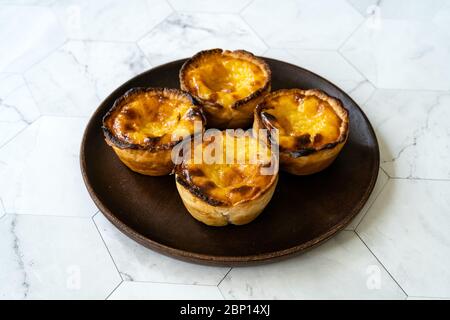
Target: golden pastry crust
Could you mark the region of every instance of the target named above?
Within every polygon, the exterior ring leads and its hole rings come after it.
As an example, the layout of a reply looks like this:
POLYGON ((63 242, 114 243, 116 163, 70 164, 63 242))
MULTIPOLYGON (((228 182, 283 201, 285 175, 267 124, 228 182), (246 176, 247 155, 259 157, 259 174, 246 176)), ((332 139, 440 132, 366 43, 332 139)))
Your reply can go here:
POLYGON ((279 145, 280 167, 287 172, 298 175, 306 175, 318 172, 329 166, 337 156, 347 140, 349 129, 349 123, 348 112, 339 100, 326 94, 319 90, 283 89, 270 94, 256 107, 253 127, 255 131, 261 129, 278 129, 279 135, 279 145))
POLYGON ((173 170, 174 165, 171 158, 171 153, 174 146, 180 142, 184 137, 194 135, 194 122, 202 123, 202 130, 205 123, 205 119, 200 107, 196 106, 193 100, 188 94, 176 89, 148 88, 135 88, 127 91, 124 95, 117 99, 112 107, 103 118, 103 130, 106 142, 111 146, 123 163, 136 172, 148 175, 167 175, 173 170))
POLYGON ((223 163, 212 163, 208 164, 203 161, 195 161, 194 155, 198 150, 203 157, 211 151, 207 149, 211 141, 204 141, 196 145, 191 141, 192 151, 188 156, 184 157, 183 161, 174 168, 177 188, 186 207, 193 217, 207 225, 216 226, 223 226, 231 223, 238 225, 249 223, 258 216, 270 200, 274 192, 278 177, 278 165, 277 160, 271 153, 269 148, 263 149, 262 142, 248 136, 242 137, 231 136, 223 131, 220 135, 224 138, 218 143, 222 146, 224 151, 219 156, 223 163), (228 153, 229 160, 234 159, 232 163, 225 161, 228 153), (249 159, 258 154, 252 163, 249 159), (233 155, 229 153, 233 149, 233 155))
POLYGON ((267 63, 263 60, 244 50, 231 51, 219 49, 212 49, 199 52, 184 63, 180 71, 180 87, 191 94, 203 107, 209 127, 224 129, 229 128, 245 128, 251 125, 253 116, 253 111, 256 106, 270 90, 271 84, 271 72, 267 63))

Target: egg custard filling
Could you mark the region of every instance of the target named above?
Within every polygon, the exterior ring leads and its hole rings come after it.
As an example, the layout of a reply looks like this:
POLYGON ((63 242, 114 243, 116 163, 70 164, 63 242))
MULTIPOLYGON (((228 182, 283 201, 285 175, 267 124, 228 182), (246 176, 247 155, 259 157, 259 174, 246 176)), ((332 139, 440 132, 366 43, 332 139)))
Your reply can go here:
POLYGON ((280 151, 317 150, 330 147, 346 138, 348 118, 347 112, 336 99, 330 97, 320 91, 315 90, 286 89, 288 90, 280 90, 271 94, 266 98, 261 106, 258 106, 259 111, 259 115, 265 127, 278 129, 280 151))
POLYGON ((270 78, 270 72, 265 62, 249 53, 243 50, 231 51, 224 51, 220 49, 215 49, 204 51, 193 57, 192 62, 185 66, 181 76, 186 90, 202 101, 218 104, 229 109, 235 107, 236 102, 246 99, 256 92, 263 90, 267 85, 270 78))
POLYGON ((175 168, 177 182, 187 189, 195 196, 213 206, 231 206, 257 198, 273 185, 276 180, 278 169, 275 162, 276 160, 271 153, 270 149, 255 139, 248 135, 236 137, 223 131, 219 137, 215 137, 213 142, 207 140, 199 144, 192 143, 192 150, 179 166, 175 168))
POLYGON ((198 107, 194 105, 192 99, 186 94, 174 89, 149 89, 139 88, 128 91, 121 99, 117 100, 115 104, 108 114, 104 118, 103 125, 107 138, 116 146, 120 148, 145 149, 151 150, 152 149, 167 148, 179 142, 184 137, 193 134, 195 121, 203 122, 203 117, 198 107))

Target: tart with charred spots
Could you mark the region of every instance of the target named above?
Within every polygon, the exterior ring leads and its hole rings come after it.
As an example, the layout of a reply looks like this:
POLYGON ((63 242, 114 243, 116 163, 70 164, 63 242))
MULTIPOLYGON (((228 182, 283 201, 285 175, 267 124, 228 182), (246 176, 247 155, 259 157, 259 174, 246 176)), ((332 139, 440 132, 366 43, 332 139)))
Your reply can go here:
POLYGON ((175 174, 176 185, 185 207, 194 218, 210 226, 224 226, 229 224, 240 225, 246 224, 254 220, 264 209, 273 195, 278 179, 278 159, 271 151, 270 147, 265 145, 262 140, 253 138, 251 134, 240 135, 224 131, 215 130, 215 135, 208 135, 208 129, 200 142, 193 141, 184 141, 182 161, 176 165, 174 170, 175 174), (190 152, 185 152, 184 148, 188 144, 190 152))
POLYGON ((184 63, 179 73, 181 89, 190 93, 203 107, 209 127, 222 129, 231 128, 246 128, 252 125, 253 118, 253 111, 256 106, 271 89, 271 72, 267 63, 263 60, 244 50, 233 51, 218 49, 212 49, 199 52, 184 63))
POLYGON ((348 112, 339 100, 319 90, 283 89, 271 93, 256 107, 253 128, 255 130, 263 129, 278 130, 278 137, 280 169, 296 175, 309 175, 323 170, 333 162, 345 144, 349 133, 349 121, 348 112))
POLYGON ((146 175, 157 176, 169 174, 173 170, 174 164, 171 156, 172 148, 185 138, 194 134, 196 130, 202 132, 205 122, 204 116, 199 106, 195 105, 192 97, 188 94, 176 89, 148 88, 135 88, 128 91, 122 96, 116 100, 112 107, 103 118, 103 130, 106 142, 111 146, 121 161, 133 171, 146 175))

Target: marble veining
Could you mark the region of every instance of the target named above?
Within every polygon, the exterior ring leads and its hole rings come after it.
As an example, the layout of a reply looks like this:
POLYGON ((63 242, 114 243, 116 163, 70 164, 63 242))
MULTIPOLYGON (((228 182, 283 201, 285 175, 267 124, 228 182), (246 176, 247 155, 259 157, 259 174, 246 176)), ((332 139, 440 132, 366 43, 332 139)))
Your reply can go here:
POLYGON ((51 9, 45 7, 31 6, 0 6, 0 38, 3 46, 7 47, 0 50, 0 72, 23 72, 36 63, 45 57, 56 48, 63 44, 66 38, 62 29, 51 9))
POLYGON ((437 179, 450 179, 450 168, 448 164, 450 160, 450 133, 448 129, 448 120, 450 116, 450 94, 441 92, 385 90, 378 89, 365 105, 365 109, 375 127, 380 145, 382 166, 391 177, 437 179))
POLYGON ((450 207, 450 181, 433 181, 397 179, 391 179, 357 229, 357 232, 374 253, 407 293, 412 296, 450 297, 450 272, 448 268, 450 261, 450 240, 447 235, 450 227, 450 218, 448 214, 450 207))
POLYGON ((0 146, 4 144, 31 123, 38 118, 40 114, 26 83, 20 74, 0 74, 0 146))
POLYGON ((266 45, 244 21, 239 16, 230 14, 188 13, 174 13, 145 36, 138 44, 149 59, 153 65, 161 64, 176 59, 188 57, 203 49, 208 48, 246 49, 256 54, 261 54, 267 49, 266 45), (172 40, 177 38, 177 42, 172 40))

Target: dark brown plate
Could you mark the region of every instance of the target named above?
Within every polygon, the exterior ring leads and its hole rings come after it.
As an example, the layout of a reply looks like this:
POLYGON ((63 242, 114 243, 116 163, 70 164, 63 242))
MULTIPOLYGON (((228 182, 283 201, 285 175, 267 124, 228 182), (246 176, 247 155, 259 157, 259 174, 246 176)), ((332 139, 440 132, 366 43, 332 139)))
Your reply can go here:
POLYGON ((347 142, 337 159, 329 168, 315 175, 303 177, 281 173, 276 191, 270 203, 256 220, 244 226, 209 227, 193 219, 184 207, 176 189, 174 176, 150 177, 134 173, 122 164, 113 151, 105 142, 101 128, 101 118, 117 98, 130 88, 142 86, 179 87, 178 72, 185 59, 176 61, 155 68, 138 75, 115 90, 98 108, 88 123, 82 142, 80 158, 83 177, 89 193, 103 214, 123 233, 143 245, 159 252, 189 261, 219 265, 239 265, 272 261, 298 253, 323 242, 345 227, 360 210, 368 198, 376 182, 379 164, 379 148, 374 132, 367 118, 354 101, 344 92, 328 81, 309 71, 285 62, 265 58, 273 72, 273 90, 284 88, 318 88, 340 99, 350 113, 350 134, 347 142))

